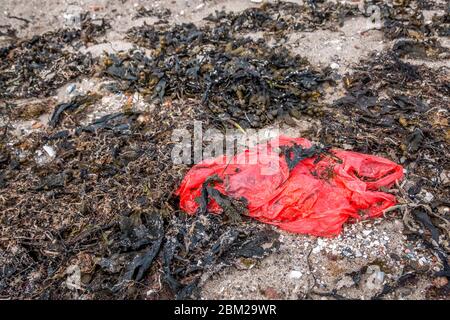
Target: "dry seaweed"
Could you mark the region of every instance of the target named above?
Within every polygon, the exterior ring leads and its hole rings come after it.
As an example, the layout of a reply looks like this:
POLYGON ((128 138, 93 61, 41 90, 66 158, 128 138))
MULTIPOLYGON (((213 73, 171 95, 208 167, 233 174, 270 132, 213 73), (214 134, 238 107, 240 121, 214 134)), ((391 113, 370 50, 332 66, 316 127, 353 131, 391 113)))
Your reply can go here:
POLYGON ((170 238, 163 247, 163 267, 165 278, 172 290, 177 292, 177 298, 183 299, 194 294, 202 273, 211 272, 216 272, 238 258, 262 258, 277 249, 279 245, 278 238, 278 233, 264 226, 256 226, 248 222, 236 224, 224 224, 222 216, 206 215, 200 213, 186 221, 182 217, 172 217, 172 233, 170 238))
MULTIPOLYGON (((384 20, 383 32, 388 39, 400 38, 391 50, 365 57, 342 80, 346 96, 327 106, 321 99, 323 84, 331 81, 328 72, 313 68, 305 58, 293 55, 282 46, 270 47, 262 40, 245 39, 238 33, 263 31, 278 39, 292 31, 335 30, 347 17, 360 15, 354 5, 309 1, 303 5, 280 2, 267 4, 238 13, 216 12, 201 27, 193 24, 165 25, 161 22, 132 28, 127 38, 143 48, 106 55, 97 60, 76 50, 83 44, 95 42, 110 27, 106 20, 92 20, 84 14, 82 28, 45 33, 28 40, 16 39, 17 32, 9 26, 0 26, 0 34, 9 38, 10 45, 0 48, 0 99, 12 99, 50 96, 66 82, 97 72, 101 80, 115 80, 104 87, 115 93, 139 93, 156 106, 150 113, 131 110, 104 115, 87 124, 83 120, 85 107, 96 101, 95 95, 81 95, 56 106, 48 127, 17 138, 12 132, 13 121, 34 119, 55 106, 50 99, 42 100, 44 104, 35 104, 34 100, 4 102, 0 108, 3 126, 0 130, 0 255, 0 298, 156 299, 197 297, 203 281, 221 269, 243 259, 259 259, 278 249, 278 234, 267 226, 248 220, 245 215, 245 199, 229 199, 214 188, 214 176, 204 185, 199 213, 193 217, 180 213, 173 192, 188 169, 186 165, 174 165, 170 158, 172 148, 171 133, 177 127, 192 130, 193 120, 201 120, 205 126, 221 127, 226 121, 240 128, 260 127, 297 116, 310 122, 313 109, 320 126, 304 133, 314 141, 367 153, 383 155, 406 166, 407 192, 399 185, 397 193, 409 234, 422 242, 442 261, 442 269, 430 276, 449 276, 448 253, 448 214, 440 209, 449 205, 447 184, 442 177, 449 164, 448 98, 450 93, 448 69, 411 64, 402 58, 444 60, 447 52, 433 36, 448 36, 448 14, 436 15, 428 25, 423 19, 423 10, 444 9, 433 1, 396 1, 394 5, 373 1, 381 6, 384 20), (226 211, 224 215, 211 215, 205 211, 212 198, 226 211), (43 162, 39 159, 44 147, 51 147, 56 155, 43 162), (79 282, 70 282, 75 271, 79 271, 79 282)), ((290 169, 303 159, 327 151, 296 148, 284 150, 290 169)), ((169 12, 139 9, 136 17, 155 16, 160 19, 167 19, 169 12)), ((392 288, 386 287, 380 297, 402 285, 412 275, 405 273, 392 288)), ((344 298, 335 292, 318 293, 335 298, 344 298)))
MULTIPOLYGON (((48 131, 33 135, 33 144, 21 151, 31 156, 45 144, 51 144, 58 156, 44 166, 38 165, 34 159, 20 160, 17 155, 23 140, 2 149, 0 161, 1 189, 11 191, 2 193, 0 218, 2 225, 1 246, 14 244, 18 249, 14 251, 2 250, 1 257, 5 262, 2 271, 1 295, 13 296, 18 295, 37 298, 75 297, 80 294, 92 298, 128 298, 145 297, 145 292, 135 293, 131 288, 136 285, 161 286, 161 294, 167 298, 186 298, 198 291, 196 285, 205 274, 233 264, 239 257, 258 259, 275 250, 277 234, 263 225, 252 222, 230 223, 229 217, 200 214, 192 218, 177 212, 177 204, 172 194, 187 168, 175 165, 170 161, 171 131, 174 125, 191 126, 194 118, 206 120, 193 105, 174 103, 168 108, 163 108, 149 116, 144 113, 123 113, 104 116, 85 126, 78 125, 79 130, 64 130, 67 126, 63 120, 59 125, 63 130, 49 127, 48 131), (67 275, 71 268, 79 268, 81 273, 79 289, 72 291, 67 286, 67 275), (12 282, 30 288, 27 292, 13 290, 12 282), (32 276, 33 266, 39 266, 39 277, 32 276), (14 240, 7 235, 10 229, 16 230, 14 240), (11 166, 14 160, 20 162, 20 169, 11 166), (163 279, 155 278, 159 271, 165 275, 163 279)), ((12 140, 7 131, 3 139, 12 140)), ((74 101, 84 101, 84 95, 74 101)))
POLYGON ((166 8, 146 8, 142 6, 137 9, 137 13, 135 14, 134 19, 146 17, 156 17, 159 19, 166 19, 172 15, 171 10, 166 8))
POLYGON ((223 214, 227 217, 234 223, 242 221, 241 215, 245 215, 247 211, 247 207, 248 203, 244 197, 237 199, 230 197, 222 193, 218 190, 214 188, 215 183, 221 183, 224 181, 216 175, 207 178, 202 186, 201 192, 201 196, 195 200, 199 203, 198 213, 203 214, 207 213, 208 205, 210 202, 210 200, 214 200, 221 208, 223 210, 223 214))
POLYGON ((286 35, 290 31, 312 31, 321 28, 335 29, 343 24, 345 18, 360 15, 357 5, 338 2, 338 3, 323 1, 309 1, 304 4, 300 4, 289 2, 278 1, 273 3, 269 2, 265 3, 258 8, 250 8, 238 13, 227 13, 223 11, 217 11, 204 19, 208 21, 228 25, 232 32, 249 32, 262 31, 280 33, 286 35))
POLYGON ((370 6, 375 5, 379 8, 383 25, 382 29, 385 36, 389 39, 409 38, 417 40, 422 40, 427 37, 432 36, 445 36, 448 32, 448 13, 449 7, 448 2, 446 5, 437 1, 410 0, 404 1, 395 1, 392 3, 381 0, 365 0, 365 6, 366 10, 370 6), (423 12, 425 10, 438 10, 436 9, 446 10, 442 15, 437 15, 433 17, 432 23, 426 23, 423 12))
POLYGON ((65 103, 61 103, 56 106, 54 111, 51 116, 48 124, 53 127, 57 126, 61 120, 62 114, 69 111, 73 111, 85 105, 91 104, 100 98, 98 95, 78 95, 73 98, 70 102, 65 103))
MULTIPOLYGON (((12 25, 0 25, 0 36, 4 36, 9 38, 16 39, 17 37, 17 31, 10 26, 12 25)), ((4 50, 4 48, 1 48, 0 50, 1 50, 0 52, 4 50)))
POLYGON ((154 50, 152 56, 144 56, 139 50, 120 55, 111 54, 103 59, 103 74, 121 80, 119 88, 124 91, 137 90, 146 95, 147 99, 163 101, 167 96, 173 99, 190 97, 202 100, 207 109, 218 121, 232 121, 242 128, 259 127, 290 114, 300 114, 310 106, 314 106, 320 95, 321 83, 331 80, 323 72, 313 69, 305 58, 294 56, 286 51, 268 47, 263 41, 254 41, 249 38, 239 38, 229 37, 228 26, 220 24, 213 28, 207 27, 199 28, 192 24, 181 24, 170 28, 150 26, 146 25, 130 30, 129 37, 138 44, 154 50))
POLYGON ((112 26, 104 19, 92 19, 88 13, 82 16, 80 29, 63 29, 34 36, 30 39, 24 40, 18 39, 7 46, 0 48, 0 98, 9 99, 16 98, 47 97, 51 95, 65 83, 80 76, 92 73, 93 60, 90 55, 72 51, 69 47, 79 47, 82 43, 95 42, 95 38, 104 34, 112 26))
POLYGON ((435 39, 428 39, 421 41, 417 41, 409 39, 402 39, 394 43, 393 50, 398 56, 402 58, 423 59, 434 59, 442 57, 449 57, 449 50, 441 45, 439 41, 435 39))
MULTIPOLYGON (((431 68, 424 65, 413 65, 400 59, 394 51, 389 51, 382 53, 375 53, 367 59, 363 59, 355 67, 355 72, 344 77, 343 84, 346 90, 346 96, 333 102, 333 113, 326 114, 323 121, 325 131, 334 132, 333 138, 321 133, 318 137, 323 141, 331 144, 336 143, 352 145, 354 151, 376 153, 387 156, 401 163, 407 168, 406 179, 414 184, 405 192, 398 194, 405 206, 404 221, 416 220, 429 232, 419 233, 420 227, 414 227, 410 232, 417 235, 441 260, 443 269, 434 276, 445 276, 448 272, 448 217, 438 211, 438 207, 448 202, 448 188, 439 184, 441 173, 449 167, 448 157, 449 153, 448 124, 440 120, 442 111, 446 115, 449 93, 447 68, 431 68), (431 198, 424 197, 425 193, 434 194, 431 198), (409 219, 410 211, 414 214, 414 219, 409 219), (418 208, 429 208, 426 212, 418 208)), ((387 287, 385 294, 392 290, 387 287)))
POLYGON ((300 145, 294 144, 293 146, 287 147, 282 147, 282 151, 285 157, 286 162, 288 166, 289 170, 291 170, 295 168, 299 162, 305 159, 318 156, 318 158, 330 149, 330 147, 321 147, 314 145, 309 148, 304 148, 300 145))
POLYGON ((8 99, 15 98, 46 97, 54 93, 54 91, 68 81, 81 75, 90 73, 92 69, 92 58, 88 55, 77 53, 72 53, 64 48, 64 44, 73 40, 74 33, 70 31, 62 31, 64 32, 51 33, 35 36, 29 40, 21 41, 4 48, 0 49, 0 98, 8 99))

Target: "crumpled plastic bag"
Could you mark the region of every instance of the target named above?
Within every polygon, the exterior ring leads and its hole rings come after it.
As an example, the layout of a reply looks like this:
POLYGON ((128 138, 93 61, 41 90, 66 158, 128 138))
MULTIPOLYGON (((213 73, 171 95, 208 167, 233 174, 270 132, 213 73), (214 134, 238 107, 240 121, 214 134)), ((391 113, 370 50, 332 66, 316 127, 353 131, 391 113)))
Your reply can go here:
MULTIPOLYGON (((394 195, 379 191, 381 187, 388 188, 403 177, 403 167, 385 158, 337 149, 332 149, 312 156, 293 164, 295 156, 290 148, 286 153, 279 150, 300 146, 305 150, 314 146, 305 138, 291 138, 282 136, 231 157, 223 156, 212 159, 208 159, 194 166, 186 175, 176 193, 180 198, 180 208, 190 214, 195 214, 200 209, 199 198, 202 194, 202 187, 207 179, 216 175, 220 180, 214 182, 214 188, 223 194, 234 199, 245 198, 249 216, 291 232, 329 237, 338 235, 341 231, 344 223, 349 219, 353 221, 381 216, 384 210, 394 205, 396 201, 394 195)), ((214 213, 221 213, 222 209, 213 198, 208 200, 207 211, 214 213)))

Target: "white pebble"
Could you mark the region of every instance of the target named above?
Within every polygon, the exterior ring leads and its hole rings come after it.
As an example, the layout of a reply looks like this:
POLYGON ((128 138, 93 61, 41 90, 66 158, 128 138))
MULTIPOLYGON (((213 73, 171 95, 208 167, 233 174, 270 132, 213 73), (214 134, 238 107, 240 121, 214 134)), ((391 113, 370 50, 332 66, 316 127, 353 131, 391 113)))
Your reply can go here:
POLYGON ((340 65, 334 62, 330 64, 331 69, 335 69, 333 70, 339 69, 340 66, 338 66, 340 65))
POLYGON ((300 279, 302 276, 302 272, 294 270, 292 270, 288 275, 289 278, 292 279, 300 279))
POLYGON ((49 157, 54 158, 56 156, 56 152, 53 147, 52 147, 48 145, 44 145, 43 148, 46 153, 47 153, 49 157))

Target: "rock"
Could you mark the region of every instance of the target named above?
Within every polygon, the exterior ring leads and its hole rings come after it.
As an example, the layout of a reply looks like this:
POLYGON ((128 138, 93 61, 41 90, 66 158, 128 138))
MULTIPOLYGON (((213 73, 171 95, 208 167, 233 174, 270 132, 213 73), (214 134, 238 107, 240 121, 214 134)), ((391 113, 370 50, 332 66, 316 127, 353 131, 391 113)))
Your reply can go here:
POLYGON ((367 279, 366 283, 366 287, 370 290, 376 290, 378 291, 382 289, 385 275, 385 273, 381 271, 379 266, 375 265, 370 265, 369 267, 368 265, 367 273, 365 273, 370 275, 367 279))
POLYGON ((43 123, 41 122, 34 122, 32 125, 32 129, 39 129, 43 127, 43 123))
POLYGON ((56 152, 53 147, 52 147, 48 145, 44 145, 43 148, 46 153, 47 153, 50 158, 54 158, 56 156, 56 152))
POLYGON ((56 154, 56 153, 52 147, 48 146, 44 146, 43 148, 43 152, 42 150, 37 150, 35 154, 35 160, 37 164, 42 166, 47 164, 53 160, 56 154))
POLYGON ((402 288, 397 289, 397 292, 400 297, 405 297, 411 295, 413 292, 413 290, 409 288, 404 287, 400 287, 402 288))
POLYGON ((330 68, 335 70, 340 68, 340 65, 334 62, 330 64, 330 68))
POLYGON ((262 290, 262 294, 268 299, 281 299, 281 295, 280 294, 275 288, 271 287, 268 287, 262 290))
POLYGON ((197 11, 203 8, 205 5, 204 3, 200 3, 200 4, 196 6, 195 11, 197 11))
POLYGON ((74 84, 70 84, 67 88, 66 90, 67 94, 71 94, 76 88, 76 85, 74 84))
POLYGON ((424 202, 429 203, 432 201, 433 201, 434 197, 431 193, 425 190, 423 190, 422 199, 424 202))
POLYGON ((368 236, 372 233, 372 230, 364 230, 362 231, 363 235, 367 237, 368 236))
POLYGON ((289 278, 292 279, 300 279, 302 276, 302 272, 296 270, 292 270, 288 275, 289 278))
POLYGON ((65 282, 66 285, 69 290, 81 290, 81 273, 80 269, 78 265, 70 265, 66 270, 67 278, 65 282))
POLYGON ((445 277, 438 277, 433 280, 433 284, 438 288, 441 288, 447 285, 448 283, 448 279, 445 277))
POLYGON ((445 185, 449 184, 450 182, 450 172, 447 170, 443 170, 440 175, 440 179, 442 184, 445 185))

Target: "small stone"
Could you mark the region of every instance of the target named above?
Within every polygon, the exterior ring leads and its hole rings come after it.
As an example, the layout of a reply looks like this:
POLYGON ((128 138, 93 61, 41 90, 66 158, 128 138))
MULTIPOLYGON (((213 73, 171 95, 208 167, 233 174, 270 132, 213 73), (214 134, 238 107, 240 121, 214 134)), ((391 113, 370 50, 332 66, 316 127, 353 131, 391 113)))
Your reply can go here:
POLYGON ((336 70, 337 68, 338 70, 340 66, 338 66, 340 65, 334 62, 330 64, 330 68, 336 70))
POLYGON ((422 190, 421 194, 420 192, 421 197, 424 202, 429 203, 434 200, 434 195, 431 193, 425 190, 422 190))
POLYGON ((196 6, 195 10, 199 10, 204 7, 205 4, 204 3, 200 3, 200 4, 196 6))
POLYGON ((442 184, 445 185, 450 183, 450 171, 446 170, 443 170, 440 175, 440 179, 442 184))
POLYGON ((32 129, 38 129, 43 127, 43 123, 39 122, 34 122, 32 125, 32 129))
POLYGON ((292 270, 288 275, 289 278, 292 279, 300 279, 302 276, 302 272, 296 270, 292 270))
POLYGON ((344 150, 352 150, 353 148, 353 146, 349 144, 343 144, 342 146, 344 150))
POLYGON ((363 232, 362 232, 364 236, 367 236, 371 234, 372 232, 372 230, 363 230, 363 232))
POLYGON ((438 209, 439 214, 447 214, 450 210, 450 208, 446 206, 439 206, 438 209))
POLYGON ((71 84, 67 87, 66 91, 68 95, 69 94, 73 92, 76 88, 76 85, 75 84, 71 84))
POLYGON ((413 292, 413 290, 409 288, 404 287, 400 287, 402 288, 397 289, 397 292, 399 296, 404 297, 411 295, 413 292))
POLYGON ((312 249, 312 253, 316 254, 320 252, 322 249, 321 247, 317 246, 316 247, 312 249))
POLYGON ((50 158, 54 158, 56 156, 56 152, 53 147, 49 146, 50 145, 46 145, 44 146, 43 147, 44 151, 47 153, 50 158))
POLYGON ((281 297, 279 293, 275 288, 271 287, 267 287, 266 289, 262 290, 262 294, 268 299, 280 299, 281 297))
POLYGON ((371 290, 377 289, 377 290, 381 289, 384 281, 385 275, 385 273, 381 271, 380 270, 379 266, 375 265, 369 265, 368 268, 367 273, 371 275, 367 278, 366 284, 367 288, 371 290))
POLYGON ((433 284, 438 288, 441 288, 447 285, 448 283, 448 279, 445 277, 438 277, 433 280, 433 284))
POLYGON ((342 253, 342 255, 346 257, 350 257, 354 256, 354 254, 351 248, 347 247, 343 249, 341 253, 342 253))
POLYGON ((422 266, 423 266, 428 263, 428 261, 425 257, 421 257, 418 261, 419 265, 422 266))

